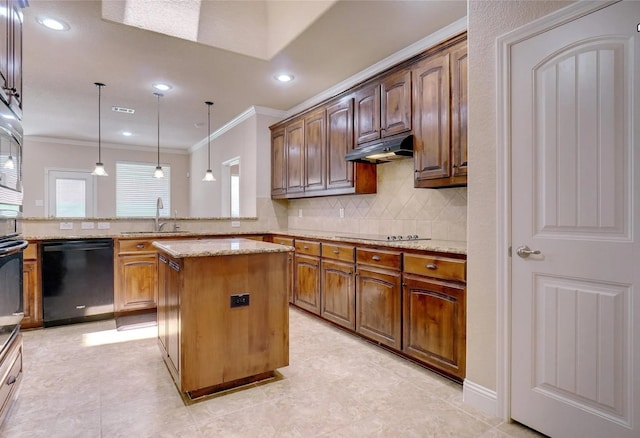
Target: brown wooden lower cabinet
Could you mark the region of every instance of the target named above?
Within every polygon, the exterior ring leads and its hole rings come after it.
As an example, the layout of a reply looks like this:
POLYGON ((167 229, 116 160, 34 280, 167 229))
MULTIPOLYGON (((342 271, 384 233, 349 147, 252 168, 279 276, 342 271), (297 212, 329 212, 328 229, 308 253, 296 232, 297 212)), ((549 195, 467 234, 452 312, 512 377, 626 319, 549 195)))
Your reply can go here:
POLYGON ((158 292, 156 283, 157 279, 157 257, 155 253, 145 254, 122 255, 118 257, 119 282, 115 290, 115 295, 114 300, 116 312, 154 308, 157 306, 157 296, 158 292))
POLYGON ((320 308, 321 304, 320 299, 320 257, 301 254, 295 254, 295 276, 294 303, 298 306, 306 310, 315 314, 320 315, 320 308))
POLYGON ((464 285, 409 274, 405 274, 403 280, 403 342, 402 351, 408 355, 461 379, 465 378, 466 332, 465 289, 464 285))
POLYGON ((23 307, 24 317, 21 323, 21 328, 25 329, 30 328, 41 327, 43 323, 42 302, 42 295, 40 288, 39 263, 35 260, 25 260, 23 264, 23 307))
MULTIPOLYGON (((290 273, 287 286, 288 298, 290 303, 294 303, 294 283, 295 279, 294 272, 294 257, 293 253, 288 253, 288 257, 289 271, 290 273)), ((272 243, 284 245, 294 247, 294 239, 292 238, 277 236, 273 236, 271 239, 272 243)))
POLYGON ((326 319, 344 327, 355 330, 355 267, 354 263, 350 263, 323 259, 321 263, 322 269, 322 301, 321 316, 326 319))
POLYGON ((366 267, 358 265, 356 281, 356 332, 366 337, 396 349, 401 349, 401 272, 370 267, 366 267))

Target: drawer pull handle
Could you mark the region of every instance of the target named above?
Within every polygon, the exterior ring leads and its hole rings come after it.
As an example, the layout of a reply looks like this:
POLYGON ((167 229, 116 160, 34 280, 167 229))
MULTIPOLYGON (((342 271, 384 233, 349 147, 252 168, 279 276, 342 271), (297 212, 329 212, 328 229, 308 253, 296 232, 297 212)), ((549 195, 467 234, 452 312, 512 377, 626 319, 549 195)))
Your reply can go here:
POLYGON ((426 268, 433 270, 437 269, 437 265, 433 263, 430 263, 426 265, 426 268))
POLYGON ((14 384, 17 380, 16 376, 11 375, 7 378, 6 383, 7 385, 11 385, 14 384))
POLYGON ((137 244, 136 247, 136 248, 141 249, 142 249, 146 246, 145 245, 140 243, 141 244, 137 244))
POLYGON ((373 257, 372 255, 372 260, 376 261, 380 261, 381 260, 379 256, 375 255, 373 257))
POLYGON ((333 252, 334 254, 338 254, 341 252, 337 249, 334 249, 333 252))

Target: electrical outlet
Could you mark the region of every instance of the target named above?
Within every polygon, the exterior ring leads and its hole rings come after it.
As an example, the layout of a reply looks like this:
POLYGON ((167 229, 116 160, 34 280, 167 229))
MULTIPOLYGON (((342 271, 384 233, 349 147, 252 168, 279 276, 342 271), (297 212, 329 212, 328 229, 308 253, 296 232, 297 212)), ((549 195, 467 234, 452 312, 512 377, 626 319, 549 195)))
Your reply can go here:
POLYGON ((302 209, 298 209, 298 217, 301 218, 303 217, 302 209))
POLYGON ((62 230, 72 230, 73 228, 73 223, 71 222, 61 222, 59 225, 59 229, 62 230))
POLYGON ((81 225, 81 229, 94 229, 94 223, 92 222, 82 222, 81 225))
POLYGON ((232 221, 231 223, 231 227, 240 227, 240 221, 232 221))
POLYGON ((249 306, 250 301, 250 297, 249 293, 245 293, 243 294, 237 294, 231 295, 230 300, 230 306, 231 308, 238 307, 249 306))
POLYGON ((108 222, 98 222, 98 229, 110 229, 110 223, 108 222))
POLYGON ((340 208, 339 211, 339 216, 340 218, 344 218, 344 208, 340 208))

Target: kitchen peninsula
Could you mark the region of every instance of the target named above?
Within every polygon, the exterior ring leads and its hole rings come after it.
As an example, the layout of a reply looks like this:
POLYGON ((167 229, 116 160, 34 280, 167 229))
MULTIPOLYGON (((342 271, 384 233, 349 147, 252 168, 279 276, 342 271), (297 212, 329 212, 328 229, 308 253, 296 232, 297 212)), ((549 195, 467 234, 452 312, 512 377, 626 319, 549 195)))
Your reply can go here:
POLYGON ((159 345, 165 362, 180 392, 193 399, 215 392, 255 381, 273 377, 275 370, 288 365, 289 353, 287 284, 289 273, 288 257, 291 247, 246 239, 228 239, 174 240, 155 241, 152 245, 159 250, 158 287, 158 329, 159 345))

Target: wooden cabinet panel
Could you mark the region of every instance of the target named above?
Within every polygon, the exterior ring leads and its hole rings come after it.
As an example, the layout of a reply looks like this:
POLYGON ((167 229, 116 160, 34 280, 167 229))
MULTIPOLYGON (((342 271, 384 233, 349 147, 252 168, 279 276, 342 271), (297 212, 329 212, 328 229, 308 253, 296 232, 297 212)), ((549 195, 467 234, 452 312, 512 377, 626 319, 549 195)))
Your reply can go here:
POLYGON ((28 246, 25 249, 23 253, 23 260, 37 260, 38 258, 38 244, 36 243, 29 242, 28 246))
POLYGON ((304 151, 305 155, 304 160, 305 165, 304 180, 305 181, 304 188, 305 191, 312 191, 323 190, 327 187, 325 178, 326 170, 325 149, 326 149, 325 126, 325 110, 321 109, 308 114, 304 119, 304 142, 305 146, 304 151))
POLYGON ((396 349, 401 349, 401 273, 397 271, 383 270, 358 265, 356 280, 356 331, 366 337, 396 349))
POLYGON ((295 239, 295 249, 297 254, 302 254, 316 256, 321 256, 321 243, 307 240, 299 239, 295 239))
POLYGON ((398 252, 378 249, 366 248, 357 248, 356 253, 356 262, 359 264, 363 264, 396 270, 400 270, 402 265, 402 254, 398 252))
MULTIPOLYGON (((295 259, 295 277, 294 300, 295 305, 318 315, 320 315, 320 258, 316 256, 311 256, 300 254, 296 252, 295 259)), ((298 243, 296 240, 296 248, 298 243)))
POLYGON ((355 265, 352 263, 347 263, 322 259, 322 303, 321 316, 326 319, 344 327, 355 330, 355 265))
POLYGON ((326 109, 327 145, 326 149, 327 157, 327 188, 331 189, 347 187, 352 187, 354 178, 354 164, 346 161, 345 158, 346 154, 353 149, 354 145, 353 138, 353 98, 350 97, 329 105, 326 109))
POLYGON ((286 174, 286 192, 289 193, 303 192, 305 179, 304 172, 304 120, 299 120, 290 124, 285 127, 285 144, 287 169, 286 174))
POLYGON ((151 253, 155 254, 157 250, 153 246, 153 240, 126 239, 119 239, 117 243, 117 251, 118 255, 128 254, 132 254, 151 253))
POLYGON ((452 135, 452 177, 458 177, 467 176, 468 159, 467 154, 467 104, 468 100, 467 85, 467 43, 465 41, 454 46, 451 52, 451 75, 452 135))
POLYGON ((138 255, 126 255, 118 257, 119 283, 115 291, 115 308, 116 312, 151 308, 155 308, 157 304, 157 259, 155 254, 142 254, 138 255))
POLYGON ((166 327, 167 353, 169 362, 173 367, 176 375, 180 375, 181 371, 181 333, 180 290, 181 290, 180 277, 181 263, 176 260, 169 259, 167 265, 167 273, 165 285, 166 291, 166 327))
POLYGON ((286 193, 286 171, 287 167, 285 145, 285 129, 277 129, 272 132, 271 143, 271 177, 272 197, 283 197, 286 193))
POLYGON ((413 70, 414 80, 414 130, 415 134, 414 153, 415 181, 418 186, 421 181, 428 179, 450 177, 450 142, 449 119, 450 111, 449 92, 450 88, 449 75, 449 53, 441 53, 426 59, 418 64, 413 70))
POLYGON ((370 141, 375 140, 380 138, 380 86, 377 82, 362 88, 355 93, 355 132, 356 142, 358 145, 370 141))
POLYGON ((411 75, 411 71, 407 69, 395 73, 382 80, 380 85, 381 89, 380 96, 381 101, 380 105, 381 117, 381 133, 380 137, 390 136, 411 130, 412 98, 411 75))
POLYGON ((351 245, 336 244, 324 242, 322 245, 322 257, 324 258, 333 259, 353 263, 355 260, 355 247, 351 245))
POLYGON ((159 254, 158 257, 158 295, 157 314, 158 336, 162 349, 166 352, 168 343, 167 342, 167 313, 168 309, 167 304, 168 303, 167 292, 168 260, 166 256, 159 254))
POLYGON ((4 12, 0 17, 0 95, 4 101, 8 103, 11 109, 16 115, 18 119, 22 119, 22 14, 18 2, 11 0, 6 1, 4 0, 0 2, 4 12))
POLYGON ((21 328, 28 328, 41 327, 43 323, 42 304, 42 294, 40 286, 39 263, 34 260, 25 260, 23 264, 23 307, 24 317, 21 323, 21 328))
MULTIPOLYGON (((294 303, 293 286, 294 288, 294 253, 288 253, 288 264, 289 274, 287 286, 288 296, 289 303, 294 303)), ((273 243, 294 247, 294 239, 286 237, 275 236, 271 239, 273 243)))
POLYGON ((465 291, 464 286, 410 275, 405 275, 403 290, 403 351, 413 357, 461 379, 465 377, 466 339, 466 330, 465 291))

